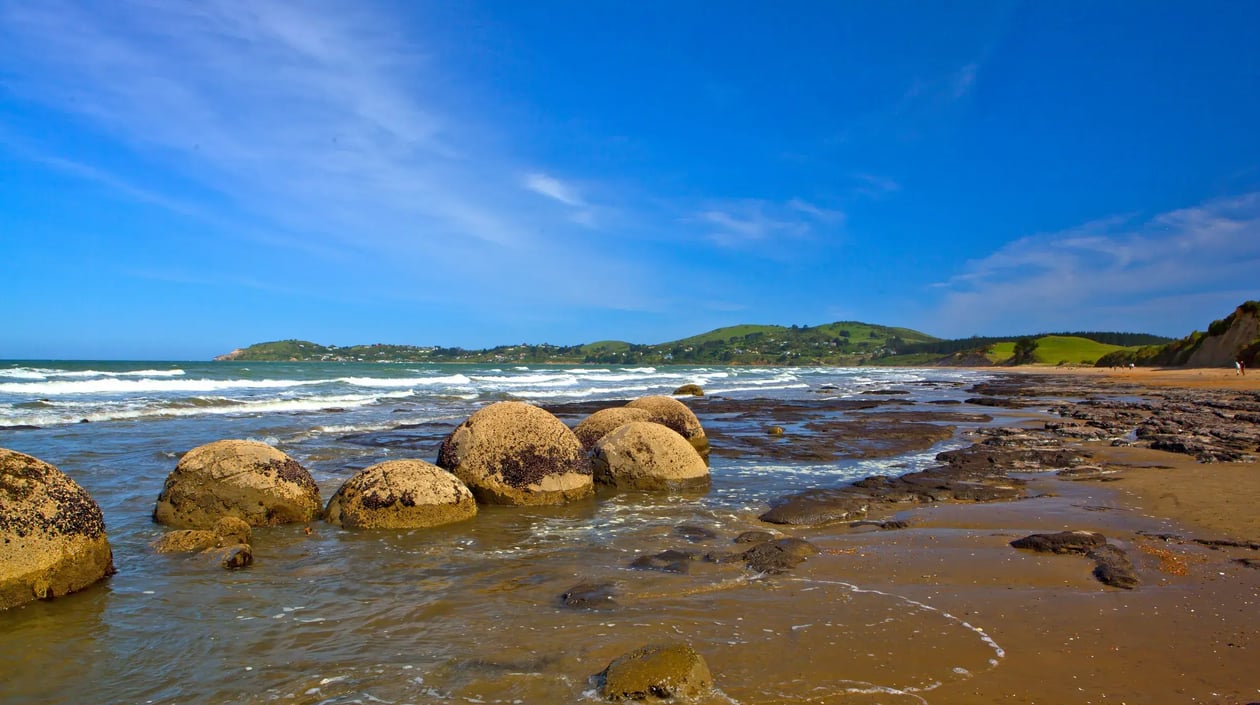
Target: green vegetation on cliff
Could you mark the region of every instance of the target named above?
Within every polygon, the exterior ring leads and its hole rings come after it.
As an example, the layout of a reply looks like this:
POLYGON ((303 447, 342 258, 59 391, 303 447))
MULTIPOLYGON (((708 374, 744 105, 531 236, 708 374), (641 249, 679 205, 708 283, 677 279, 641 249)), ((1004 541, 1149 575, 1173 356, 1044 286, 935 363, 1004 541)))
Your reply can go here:
POLYGON ((1194 331, 1184 338, 1161 345, 1149 345, 1134 349, 1119 350, 1098 359, 1097 366, 1101 367, 1134 365, 1141 366, 1218 366, 1231 364, 1235 360, 1240 359, 1249 366, 1253 366, 1260 355, 1260 301, 1250 300, 1245 302, 1227 317, 1211 322, 1206 332, 1194 331))

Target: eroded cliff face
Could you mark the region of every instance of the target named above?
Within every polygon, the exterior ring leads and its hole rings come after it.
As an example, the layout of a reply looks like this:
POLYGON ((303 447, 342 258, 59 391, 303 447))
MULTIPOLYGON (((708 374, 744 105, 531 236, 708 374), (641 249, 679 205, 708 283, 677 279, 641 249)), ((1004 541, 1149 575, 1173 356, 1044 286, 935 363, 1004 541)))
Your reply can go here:
POLYGON ((1235 313, 1231 324, 1221 335, 1210 335, 1204 338, 1196 350, 1190 355, 1185 364, 1190 367, 1218 367, 1232 365, 1244 351, 1255 344, 1260 336, 1260 317, 1240 307, 1235 313))

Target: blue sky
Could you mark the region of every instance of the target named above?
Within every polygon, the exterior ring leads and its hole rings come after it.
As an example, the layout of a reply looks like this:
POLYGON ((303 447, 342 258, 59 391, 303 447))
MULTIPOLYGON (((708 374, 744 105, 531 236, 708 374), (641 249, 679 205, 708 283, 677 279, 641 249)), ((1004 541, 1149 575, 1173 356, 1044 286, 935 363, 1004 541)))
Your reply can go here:
POLYGON ((1095 328, 1184 336, 1260 292, 1260 3, 592 2, 92 2, 0 0, 0 358, 203 358, 254 342, 293 337, 335 344, 387 342, 478 347, 520 342, 567 344, 613 338, 653 344, 736 323, 816 324, 849 319, 912 327, 943 337, 1095 328))

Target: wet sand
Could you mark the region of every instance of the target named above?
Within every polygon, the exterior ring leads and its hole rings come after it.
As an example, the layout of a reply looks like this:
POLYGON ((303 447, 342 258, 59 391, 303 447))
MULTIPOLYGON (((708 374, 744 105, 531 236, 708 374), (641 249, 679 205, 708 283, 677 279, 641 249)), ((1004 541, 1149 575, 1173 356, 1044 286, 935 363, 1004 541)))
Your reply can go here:
MULTIPOLYGON (((1103 482, 1072 482, 1047 474, 1027 475, 1035 498, 1010 503, 923 506, 895 515, 912 523, 907 531, 838 535, 822 530, 808 537, 828 549, 816 565, 833 561, 835 573, 862 576, 862 587, 893 592, 942 609, 983 630, 1006 653, 990 668, 927 690, 870 702, 987 703, 1260 703, 1260 551, 1260 463, 1199 463, 1189 456, 1141 448, 1113 447, 1108 443, 1086 442, 1074 445, 1094 453, 1094 461, 1118 472, 1103 482), (1081 556, 1040 554, 1011 549, 1009 541, 1029 534, 1066 530, 1096 530, 1127 551, 1143 584, 1131 591, 1105 587, 1092 578, 1090 561, 1081 556)), ((1031 369, 1030 374, 1074 375, 1087 384, 1260 391, 1260 375, 1236 376, 1232 370, 1071 370, 1031 369)))

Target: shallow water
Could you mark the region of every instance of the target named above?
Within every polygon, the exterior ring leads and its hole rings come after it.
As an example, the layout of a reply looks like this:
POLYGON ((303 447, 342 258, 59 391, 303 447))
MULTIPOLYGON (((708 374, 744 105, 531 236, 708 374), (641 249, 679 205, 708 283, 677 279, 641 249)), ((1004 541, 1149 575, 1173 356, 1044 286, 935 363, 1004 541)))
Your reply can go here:
MULTIPOLYGON (((755 519, 773 498, 795 490, 923 468, 937 451, 963 443, 958 438, 901 456, 807 463, 772 460, 766 455, 712 456, 712 487, 706 492, 676 495, 615 494, 559 508, 484 508, 474 520, 434 530, 346 532, 325 524, 257 529, 253 567, 229 573, 199 556, 158 556, 147 546, 164 531, 149 520, 155 499, 180 452, 218 438, 256 438, 276 445, 311 469, 325 499, 357 469, 392 457, 433 458, 441 436, 480 405, 505 396, 543 403, 624 399, 698 381, 716 398, 695 405, 706 427, 734 438, 779 422, 771 411, 723 413, 723 400, 793 402, 809 407, 820 400, 877 399, 876 412, 977 410, 925 402, 967 398, 966 386, 984 377, 967 371, 809 369, 413 367, 394 365, 233 365, 193 363, 0 363, 0 444, 54 463, 87 488, 103 507, 119 574, 85 592, 0 613, 0 688, 5 703, 424 703, 441 702, 542 703, 595 701, 592 677, 618 655, 648 643, 676 639, 691 643, 708 661, 719 685, 712 703, 919 703, 934 686, 990 669, 1002 651, 983 631, 932 607, 862 587, 861 576, 845 576, 828 549, 785 576, 755 576, 738 563, 692 562, 684 575, 631 569, 633 558, 667 550, 734 551, 733 537, 746 530, 768 528, 755 519), (616 596, 609 610, 575 610, 561 606, 560 595, 581 582, 610 583, 616 596), (677 529, 683 525, 709 528, 717 538, 695 543, 677 529), (905 395, 862 395, 879 390, 905 390, 905 395)), ((867 412, 823 410, 828 419, 867 412)), ((804 433, 799 423, 783 423, 790 435, 804 433)))

